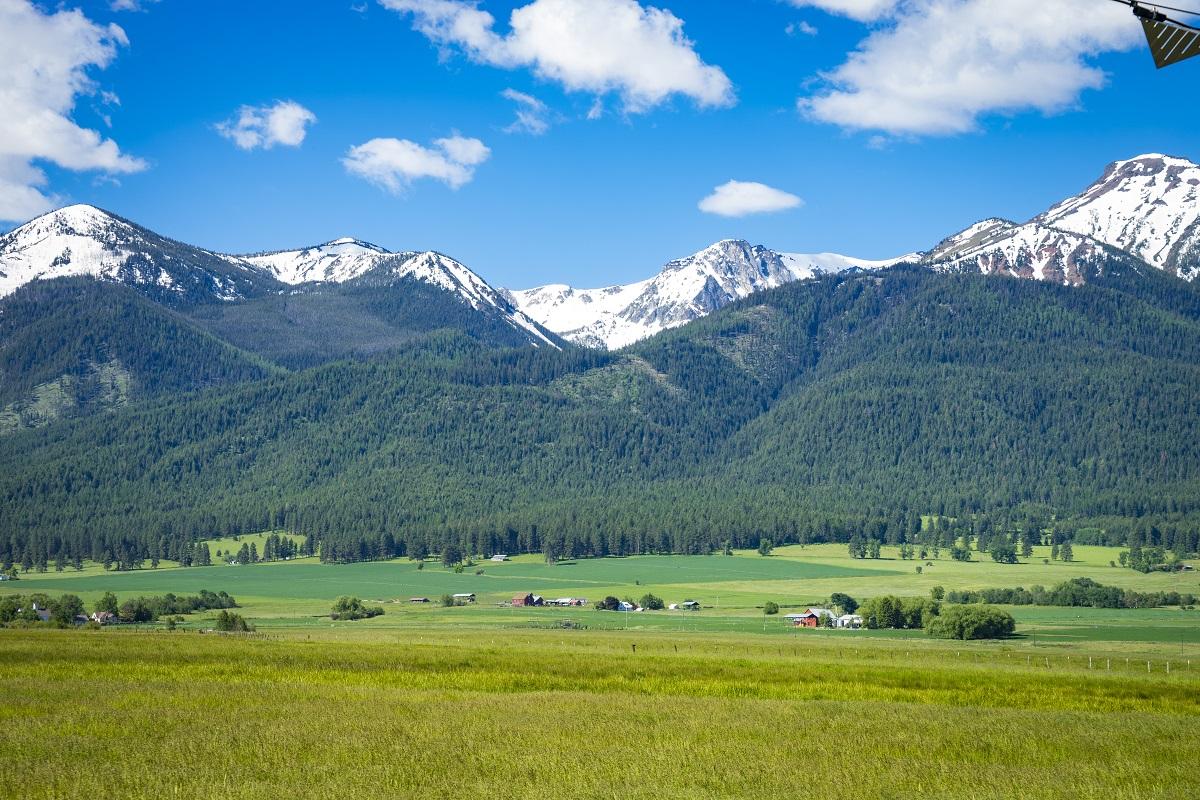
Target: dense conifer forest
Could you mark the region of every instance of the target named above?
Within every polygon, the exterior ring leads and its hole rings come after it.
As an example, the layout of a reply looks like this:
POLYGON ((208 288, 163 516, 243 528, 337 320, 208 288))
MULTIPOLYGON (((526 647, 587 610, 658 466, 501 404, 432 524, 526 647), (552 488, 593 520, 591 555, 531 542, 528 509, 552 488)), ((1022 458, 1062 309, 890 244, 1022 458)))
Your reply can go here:
POLYGON ((726 547, 818 541, 907 543, 948 550, 967 537, 982 551, 997 536, 1019 542, 1029 527, 1055 542, 1136 544, 1194 553, 1200 526, 1200 294, 1191 286, 1164 276, 1131 274, 1117 267, 1084 288, 902 268, 874 274, 832 276, 755 295, 703 319, 618 352, 494 348, 451 329, 416 338, 376 358, 334 362, 298 371, 237 375, 238 381, 200 391, 167 392, 113 411, 0 437, 0 562, 39 565, 93 558, 128 568, 158 557, 192 561, 202 539, 266 530, 291 531, 328 562, 427 555, 452 547, 465 553, 542 552, 553 559, 652 552, 705 553, 726 547))

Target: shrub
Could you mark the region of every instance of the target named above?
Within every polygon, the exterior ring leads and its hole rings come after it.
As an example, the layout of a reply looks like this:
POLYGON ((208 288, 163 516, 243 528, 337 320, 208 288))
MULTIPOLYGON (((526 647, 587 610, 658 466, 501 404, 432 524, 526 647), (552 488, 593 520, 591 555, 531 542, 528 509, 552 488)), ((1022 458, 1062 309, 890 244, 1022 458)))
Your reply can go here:
POLYGON ((640 607, 650 610, 661 610, 665 608, 665 604, 663 600, 651 593, 648 593, 642 597, 639 603, 640 607))
POLYGON ((615 611, 620 607, 620 603, 619 599, 613 596, 606 596, 604 599, 596 602, 594 607, 598 610, 607 611, 615 611))
POLYGON ((452 607, 456 605, 456 601, 452 595, 448 593, 442 595, 440 602, 443 607, 452 607))
POLYGON ((967 640, 974 639, 990 639, 1010 636, 1015 631, 1015 621, 1010 614, 994 606, 980 605, 950 607, 942 614, 931 620, 927 628, 928 635, 934 638, 967 640))
POLYGON ((254 631, 254 627, 248 623, 241 615, 224 610, 220 610, 216 620, 216 630, 224 632, 250 632, 254 631))
POLYGON ((357 620, 383 615, 384 609, 380 606, 371 607, 365 605, 359 598, 342 596, 336 601, 331 612, 331 618, 335 620, 357 620))
POLYGON ((779 613, 779 608, 778 604, 772 601, 767 601, 764 606, 764 613, 767 615, 775 615, 779 613))

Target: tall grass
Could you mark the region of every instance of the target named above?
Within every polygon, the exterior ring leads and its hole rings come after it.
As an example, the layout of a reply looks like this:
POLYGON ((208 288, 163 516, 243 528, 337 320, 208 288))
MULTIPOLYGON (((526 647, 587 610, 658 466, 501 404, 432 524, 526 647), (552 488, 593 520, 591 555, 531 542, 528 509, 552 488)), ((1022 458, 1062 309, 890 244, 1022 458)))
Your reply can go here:
POLYGON ((1049 667, 1007 653, 931 644, 918 650, 866 640, 852 648, 817 641, 791 650, 755 639, 588 632, 419 633, 406 640, 378 641, 336 631, 278 638, 165 634, 0 631, 0 753, 0 797, 59 798, 911 798, 1180 798, 1200 796, 1192 755, 1200 709, 1200 671, 1106 672, 1056 658, 1049 667))

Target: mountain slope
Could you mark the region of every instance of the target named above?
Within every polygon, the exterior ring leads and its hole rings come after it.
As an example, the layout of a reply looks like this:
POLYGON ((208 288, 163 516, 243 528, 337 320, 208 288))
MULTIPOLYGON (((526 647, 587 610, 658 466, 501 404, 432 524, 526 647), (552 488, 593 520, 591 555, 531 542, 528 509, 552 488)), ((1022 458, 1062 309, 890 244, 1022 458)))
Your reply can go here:
POLYGON ((1010 515, 1017 507, 1066 519, 1200 513, 1200 321, 1175 309, 1197 308, 1197 287, 1156 273, 1163 295, 1136 296, 1114 286, 1121 268, 1079 287, 899 267, 877 273, 826 276, 761 292, 618 353, 490 350, 461 335, 436 336, 404 348, 387 361, 337 364, 193 397, 133 406, 110 420, 85 421, 0 439, 0 527, 28 538, 82 530, 118 542, 132 530, 160 530, 177 543, 216 529, 232 532, 281 527, 320 538, 325 559, 346 560, 437 550, 447 540, 473 551, 543 549, 579 555, 651 551, 706 552, 727 538, 744 545, 764 535, 778 542, 891 530, 897 519, 925 513, 1010 515))
POLYGON ((158 395, 188 392, 229 383, 259 380, 277 371, 261 359, 235 348, 196 328, 181 316, 146 299, 127 286, 77 277, 33 282, 0 299, 0 433, 106 410, 158 395))
POLYGON ((669 262, 656 277, 626 285, 591 290, 555 285, 508 292, 517 306, 550 329, 568 339, 584 345, 618 349, 666 329, 681 325, 710 313, 741 297, 797 280, 854 269, 871 269, 889 266, 902 259, 872 262, 834 254, 783 254, 740 240, 723 240, 689 257, 669 262))

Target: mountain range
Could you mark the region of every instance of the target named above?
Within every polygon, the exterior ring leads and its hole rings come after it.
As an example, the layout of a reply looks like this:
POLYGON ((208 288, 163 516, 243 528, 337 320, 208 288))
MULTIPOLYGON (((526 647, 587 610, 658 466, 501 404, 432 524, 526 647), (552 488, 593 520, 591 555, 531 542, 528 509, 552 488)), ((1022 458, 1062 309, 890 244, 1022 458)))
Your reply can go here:
POLYGON ((0 237, 0 298, 30 282, 68 276, 87 276, 125 285, 166 306, 191 310, 211 306, 202 315, 214 332, 244 346, 248 329, 305 339, 296 320, 281 321, 280 298, 294 297, 293 306, 328 321, 311 307, 339 306, 343 344, 313 357, 314 343, 269 356, 295 364, 387 349, 406 338, 408 320, 370 312, 344 315, 347 291, 368 288, 377 292, 400 283, 437 292, 442 307, 458 304, 453 317, 476 317, 476 327, 495 334, 495 323, 506 329, 496 342, 559 346, 563 339, 586 346, 616 349, 691 321, 757 291, 833 273, 881 269, 903 263, 919 264, 941 271, 963 270, 1080 285, 1093 276, 1116 250, 1190 282, 1200 270, 1200 166, 1181 158, 1151 153, 1111 164, 1094 184, 1023 224, 996 218, 974 224, 924 251, 884 260, 869 260, 831 253, 801 254, 776 251, 740 240, 726 240, 665 265, 655 276, 629 284, 587 290, 556 284, 521 290, 496 289, 460 262, 436 252, 395 252, 350 237, 296 250, 229 256, 175 242, 97 208, 79 205, 54 211, 0 237))
POLYGON ((920 253, 878 263, 834 255, 790 255, 740 241, 722 241, 633 285, 602 290, 499 290, 453 259, 434 252, 395 252, 350 238, 285 252, 227 255, 184 245, 90 206, 68 206, 0 236, 0 532, 0 561, 61 554, 130 559, 185 556, 193 542, 213 535, 276 529, 310 535, 326 560, 344 561, 428 552, 455 541, 467 552, 540 550, 565 555, 708 551, 724 542, 842 541, 852 536, 899 537, 926 513, 1004 527, 1017 515, 1047 521, 1081 541, 1194 541, 1200 534, 1200 283, 1196 280, 1197 166, 1152 154, 1114 164, 1096 184, 1026 223, 986 219, 920 253))

